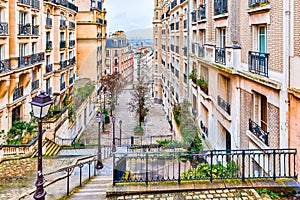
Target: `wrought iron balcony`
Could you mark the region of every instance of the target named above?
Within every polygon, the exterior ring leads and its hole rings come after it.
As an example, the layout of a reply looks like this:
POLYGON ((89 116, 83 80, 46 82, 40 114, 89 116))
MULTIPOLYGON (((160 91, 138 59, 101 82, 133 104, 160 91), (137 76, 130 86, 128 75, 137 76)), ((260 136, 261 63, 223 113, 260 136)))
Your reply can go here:
POLYGON ((64 82, 63 81, 60 85, 60 91, 64 90, 66 86, 66 83, 64 82))
POLYGON ((43 52, 39 52, 41 53, 32 54, 31 60, 31 64, 35 64, 40 63, 45 61, 45 53, 43 52))
POLYGON ((75 46, 75 40, 69 40, 69 48, 74 48, 75 46))
POLYGON ((204 19, 206 19, 206 5, 200 5, 200 6, 197 10, 198 17, 198 21, 200 21, 204 19))
POLYGON ((52 27, 52 18, 48 18, 47 16, 46 21, 46 27, 52 27))
POLYGON ((67 66, 67 60, 63 60, 65 61, 60 61, 60 68, 61 70, 66 68, 67 66))
POLYGON ((53 71, 53 64, 47 64, 46 67, 46 73, 49 73, 53 71))
POLYGON ((13 101, 14 101, 22 97, 23 95, 23 86, 19 86, 21 87, 17 87, 14 91, 13 96, 13 101))
POLYGON ((69 21, 69 29, 75 29, 75 22, 73 22, 69 21))
POLYGON ((7 35, 8 33, 8 23, 2 22, 0 22, 0 35, 7 35))
POLYGON ((76 60, 75 55, 73 58, 69 59, 69 66, 74 66, 75 62, 76 64, 76 60))
POLYGON ((231 108, 230 104, 224 100, 222 99, 220 95, 218 95, 218 105, 225 111, 230 115, 231 111, 230 113, 231 108))
POLYGON ((66 48, 66 41, 62 40, 60 42, 60 46, 61 50, 62 48, 66 48))
POLYGON ((32 27, 32 35, 38 36, 39 34, 39 27, 40 26, 36 25, 32 27))
POLYGON ((30 0, 18 0, 18 2, 23 4, 30 5, 30 0))
POLYGON ((51 95, 52 95, 52 87, 48 87, 50 88, 46 88, 46 94, 51 95))
POLYGON ((46 50, 52 50, 53 49, 52 46, 52 41, 47 41, 46 44, 46 50))
POLYGON ((78 7, 74 5, 75 4, 69 2, 66 0, 44 0, 44 2, 48 2, 53 3, 59 5, 61 5, 67 8, 69 8, 76 12, 78 12, 78 7))
POLYGON ((19 24, 19 35, 30 35, 31 33, 31 24, 27 23, 29 24, 24 25, 26 24, 19 24))
POLYGON ((40 9, 40 1, 38 0, 32 0, 31 6, 33 7, 31 8, 40 9))
POLYGON ((268 146, 268 137, 269 133, 263 130, 260 126, 250 119, 249 120, 249 130, 258 138, 265 144, 268 146))
POLYGON ((73 4, 69 2, 68 1, 67 7, 71 9, 76 12, 78 12, 78 7, 73 4))
POLYGON ((11 64, 10 59, 6 59, 4 60, 0 60, 0 73, 3 73, 11 70, 11 64))
POLYGON ((263 53, 259 52, 249 51, 248 61, 248 65, 249 71, 250 72, 267 77, 268 77, 268 61, 269 53, 263 53))
POLYGON ((26 67, 31 65, 31 61, 32 57, 31 55, 28 55, 20 57, 18 59, 18 68, 21 68, 26 67))
POLYGON ((205 49, 204 45, 198 45, 198 57, 200 57, 204 58, 205 56, 205 49))
POLYGON ((67 27, 66 22, 66 20, 60 20, 60 27, 61 29, 65 29, 67 27))
POLYGON ((225 65, 226 65, 226 56, 225 52, 226 52, 224 48, 216 47, 215 50, 215 62, 218 63, 225 65))
POLYGON ((214 15, 218 15, 227 13, 228 12, 227 5, 227 0, 214 0, 214 15))
POLYGON ((269 2, 268 0, 267 0, 248 0, 248 4, 249 8, 255 8, 264 6, 270 3, 269 2))
POLYGON ((32 91, 37 90, 39 87, 39 80, 36 80, 32 82, 32 91))

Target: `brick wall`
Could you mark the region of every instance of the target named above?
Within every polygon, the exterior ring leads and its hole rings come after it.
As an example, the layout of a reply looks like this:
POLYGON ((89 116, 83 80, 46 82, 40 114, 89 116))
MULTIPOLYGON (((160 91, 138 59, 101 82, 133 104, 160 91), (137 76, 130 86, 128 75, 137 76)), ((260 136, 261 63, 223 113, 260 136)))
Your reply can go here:
POLYGON ((268 104, 268 126, 269 138, 268 136, 269 142, 269 147, 272 148, 279 148, 279 127, 280 129, 279 122, 279 108, 269 103, 268 104))
POLYGON ((252 95, 248 92, 242 89, 240 89, 240 111, 241 109, 240 116, 240 146, 244 149, 250 148, 249 147, 249 139, 247 135, 246 136, 246 132, 249 128, 249 119, 251 118, 252 114, 252 95))
MULTIPOLYGON (((300 15, 298 14, 294 14, 294 27, 293 25, 294 29, 294 50, 295 56, 299 56, 300 54, 300 25, 299 27, 300 21, 300 15)), ((295 13, 299 13, 300 7, 300 1, 294 1, 294 11, 295 13)))

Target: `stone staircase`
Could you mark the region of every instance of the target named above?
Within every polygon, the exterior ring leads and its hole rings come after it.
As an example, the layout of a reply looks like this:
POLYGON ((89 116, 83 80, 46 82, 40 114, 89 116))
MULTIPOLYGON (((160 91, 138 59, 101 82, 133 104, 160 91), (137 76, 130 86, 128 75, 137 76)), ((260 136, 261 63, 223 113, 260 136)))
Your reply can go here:
POLYGON ((105 200, 106 198, 106 193, 107 189, 112 183, 112 175, 101 175, 101 174, 96 176, 90 181, 73 194, 67 199, 74 200, 81 200, 85 199, 96 200, 105 200))

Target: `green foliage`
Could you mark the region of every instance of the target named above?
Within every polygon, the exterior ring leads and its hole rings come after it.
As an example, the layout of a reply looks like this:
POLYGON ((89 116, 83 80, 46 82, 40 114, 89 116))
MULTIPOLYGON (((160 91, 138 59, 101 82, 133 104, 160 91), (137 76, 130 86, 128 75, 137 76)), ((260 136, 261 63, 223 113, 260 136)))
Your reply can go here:
POLYGON ((77 107, 79 107, 82 102, 87 99, 87 97, 91 95, 94 90, 95 86, 93 83, 94 82, 89 81, 91 82, 89 82, 83 86, 82 86, 74 89, 73 97, 74 95, 75 105, 77 107))
POLYGON ((238 167, 236 163, 232 161, 230 161, 224 166, 219 162, 216 164, 208 164, 203 162, 199 164, 198 164, 196 168, 190 169, 182 173, 181 173, 180 177, 183 179, 202 178, 204 179, 210 177, 211 169, 212 167, 212 177, 215 178, 229 178, 236 177, 236 176, 238 172, 238 167))
POLYGON ((197 74, 196 69, 193 69, 189 75, 188 74, 188 78, 193 80, 194 81, 195 81, 197 77, 196 78, 197 74))
POLYGON ((178 103, 176 103, 173 108, 173 113, 174 119, 178 126, 180 126, 181 120, 181 105, 178 103))
POLYGON ((207 88, 207 81, 204 79, 200 77, 198 80, 197 78, 196 85, 202 88, 207 88))
POLYGON ((35 127, 32 122, 20 121, 15 121, 13 124, 13 125, 9 131, 8 132, 6 138, 6 143, 9 144, 13 145, 26 144, 32 140, 36 135, 35 133, 36 129, 36 125, 35 127))
POLYGON ((197 136, 195 136, 195 137, 191 144, 191 151, 195 152, 196 151, 201 151, 203 148, 202 144, 202 140, 197 136))
POLYGON ((134 132, 137 133, 143 133, 143 128, 139 125, 137 124, 134 129, 134 132))
POLYGON ((49 110, 48 114, 46 118, 49 119, 54 118, 62 112, 60 111, 62 111, 58 105, 52 105, 49 110))
POLYGON ((168 147, 172 142, 172 140, 165 139, 163 140, 156 140, 157 143, 161 145, 163 146, 161 147, 168 147))
POLYGON ((108 115, 108 109, 103 109, 102 112, 103 115, 108 115))
POLYGON ((268 194, 271 199, 279 199, 280 197, 278 194, 273 192, 266 188, 264 188, 256 190, 258 194, 268 194))
POLYGON ((71 103, 70 105, 69 103, 68 113, 68 117, 71 122, 74 122, 76 112, 75 107, 73 103, 71 103))

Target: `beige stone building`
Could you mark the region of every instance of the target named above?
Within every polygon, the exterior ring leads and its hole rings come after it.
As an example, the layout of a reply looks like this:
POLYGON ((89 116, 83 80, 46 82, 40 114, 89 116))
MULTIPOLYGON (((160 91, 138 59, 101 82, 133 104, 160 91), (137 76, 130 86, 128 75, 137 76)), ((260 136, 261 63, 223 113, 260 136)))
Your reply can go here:
MULTIPOLYGON (((203 136, 208 142, 211 149, 258 149, 297 147, 299 143, 291 137, 297 138, 299 115, 297 111, 299 104, 299 80, 298 59, 299 28, 298 3, 294 1, 272 0, 229 1, 223 0, 206 1, 202 0, 172 0, 167 1, 155 0, 154 19, 153 23, 155 56, 154 57, 154 72, 157 65, 162 74, 162 83, 156 86, 162 89, 158 96, 162 98, 168 116, 172 119, 172 108, 174 104, 188 98, 192 106, 192 112, 203 132, 203 136), (288 111, 294 109, 293 113, 288 111)), ((262 173, 262 166, 257 165, 254 159, 253 165, 257 173, 262 173)))
MULTIPOLYGON (((14 0, 10 1, 1 1, 0 15, 1 13, 0 33, 0 130, 8 131, 11 127, 14 121, 21 120, 30 120, 31 107, 29 103, 34 96, 38 94, 40 90, 44 90, 53 98, 57 111, 63 111, 67 102, 71 100, 70 95, 65 95, 71 93, 76 71, 76 27, 75 18, 77 11, 77 7, 73 1, 62 1, 58 2, 51 0, 46 0, 42 1, 36 0, 31 1, 27 0, 14 0)), ((72 127, 69 124, 68 118, 61 119, 63 112, 54 119, 44 124, 48 134, 54 136, 55 132, 66 131, 72 127)))

